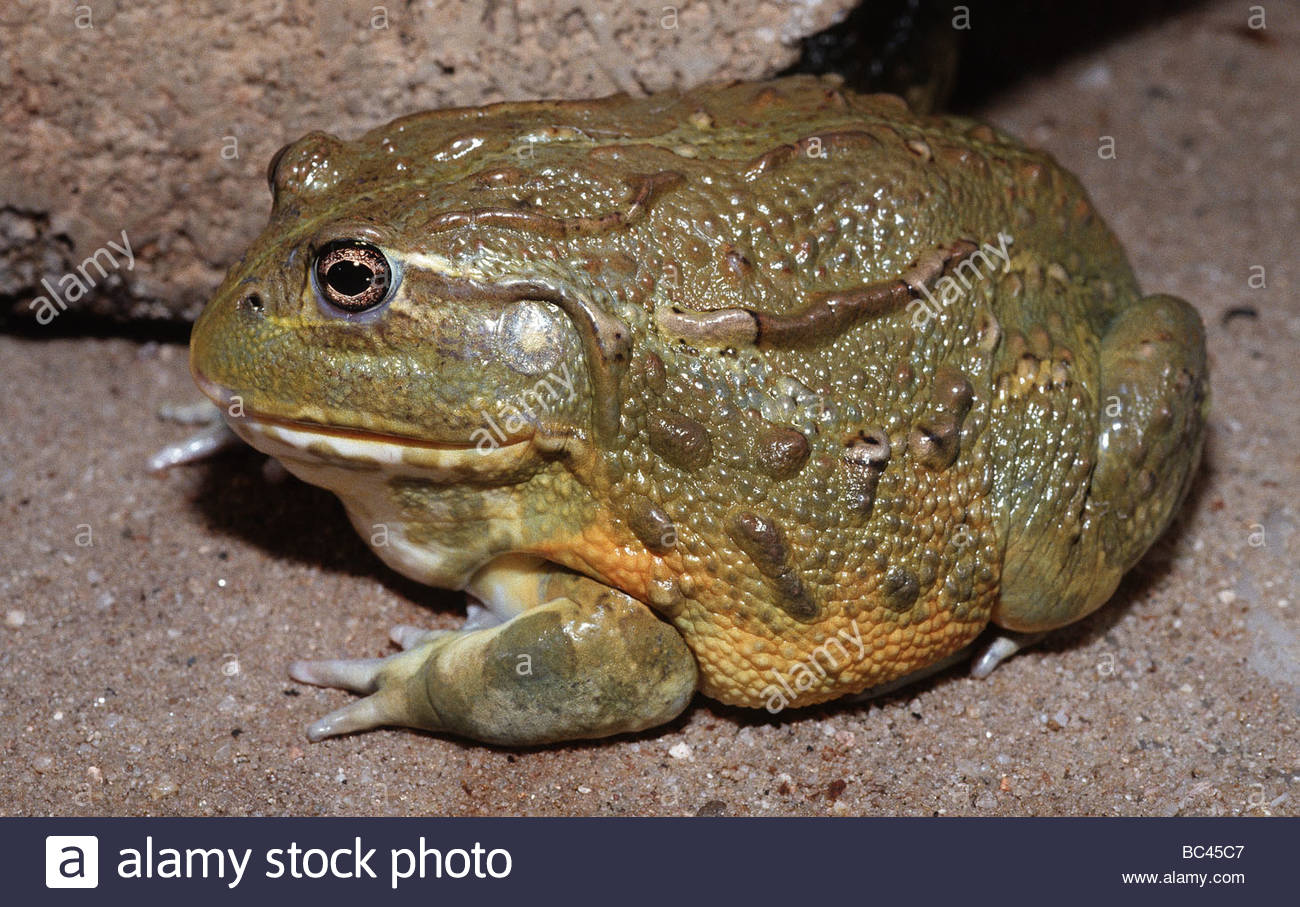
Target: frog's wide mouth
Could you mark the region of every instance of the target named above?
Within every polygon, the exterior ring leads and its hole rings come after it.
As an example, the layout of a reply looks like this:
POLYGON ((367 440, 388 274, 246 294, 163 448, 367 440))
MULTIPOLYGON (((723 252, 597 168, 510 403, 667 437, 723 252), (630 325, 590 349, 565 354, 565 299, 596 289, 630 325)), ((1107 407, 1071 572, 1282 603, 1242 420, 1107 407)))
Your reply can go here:
POLYGON ((277 459, 313 462, 332 462, 354 466, 381 468, 408 467, 423 471, 494 471, 522 464, 533 450, 532 437, 498 439, 488 434, 483 440, 460 442, 436 441, 390 432, 335 425, 308 419, 282 417, 251 410, 233 391, 194 371, 194 379, 203 393, 219 407, 226 422, 234 432, 253 447, 277 459))

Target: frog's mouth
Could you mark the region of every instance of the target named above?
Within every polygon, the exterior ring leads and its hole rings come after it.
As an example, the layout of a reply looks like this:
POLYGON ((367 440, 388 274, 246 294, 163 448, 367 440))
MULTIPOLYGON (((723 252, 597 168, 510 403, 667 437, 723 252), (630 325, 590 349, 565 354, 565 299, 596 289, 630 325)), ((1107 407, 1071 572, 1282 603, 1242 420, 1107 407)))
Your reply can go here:
POLYGON ((533 437, 490 439, 491 443, 470 440, 463 443, 436 441, 389 432, 335 425, 310 419, 281 417, 253 411, 229 389, 195 372, 194 377, 201 391, 219 407, 224 419, 233 432, 256 449, 289 465, 296 463, 310 465, 323 463, 349 467, 444 476, 451 481, 473 475, 510 473, 529 464, 536 455, 533 437))

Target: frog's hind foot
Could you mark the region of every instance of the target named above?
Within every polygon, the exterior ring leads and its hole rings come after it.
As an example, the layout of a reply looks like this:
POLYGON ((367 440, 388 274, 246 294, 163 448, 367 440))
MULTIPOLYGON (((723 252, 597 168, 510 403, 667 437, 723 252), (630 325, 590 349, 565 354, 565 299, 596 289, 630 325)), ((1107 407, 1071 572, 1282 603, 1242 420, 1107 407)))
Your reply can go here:
POLYGON ((352 660, 299 661, 291 666, 290 675, 301 682, 350 690, 368 695, 312 723, 307 734, 313 741, 381 726, 403 726, 454 733, 492 744, 532 745, 636 731, 669 721, 685 708, 696 688, 697 664, 679 633, 636 600, 584 577, 559 574, 547 589, 556 596, 491 627, 481 625, 493 619, 480 614, 477 629, 471 613, 470 630, 426 631, 411 627, 395 627, 390 635, 405 651, 389 657, 352 660))

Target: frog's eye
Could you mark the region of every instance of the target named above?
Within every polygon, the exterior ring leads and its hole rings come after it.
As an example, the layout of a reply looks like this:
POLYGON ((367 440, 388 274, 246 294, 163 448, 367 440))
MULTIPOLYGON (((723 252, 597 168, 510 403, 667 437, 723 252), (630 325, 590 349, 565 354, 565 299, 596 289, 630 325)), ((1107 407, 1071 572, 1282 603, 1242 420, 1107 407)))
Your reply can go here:
POLYGON ((392 268, 383 252, 373 244, 352 240, 341 240, 328 243, 318 251, 314 264, 315 282, 322 296, 332 305, 345 312, 355 314, 375 308, 387 300, 392 282, 392 268))

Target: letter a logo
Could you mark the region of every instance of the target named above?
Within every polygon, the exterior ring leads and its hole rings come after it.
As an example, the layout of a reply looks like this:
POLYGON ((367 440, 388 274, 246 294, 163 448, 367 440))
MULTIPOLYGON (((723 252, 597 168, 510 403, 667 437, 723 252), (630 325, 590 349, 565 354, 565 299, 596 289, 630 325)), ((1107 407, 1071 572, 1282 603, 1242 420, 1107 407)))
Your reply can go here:
POLYGON ((71 836, 51 835, 46 837, 46 888, 96 888, 98 884, 98 839, 94 836, 71 836))

